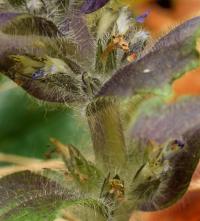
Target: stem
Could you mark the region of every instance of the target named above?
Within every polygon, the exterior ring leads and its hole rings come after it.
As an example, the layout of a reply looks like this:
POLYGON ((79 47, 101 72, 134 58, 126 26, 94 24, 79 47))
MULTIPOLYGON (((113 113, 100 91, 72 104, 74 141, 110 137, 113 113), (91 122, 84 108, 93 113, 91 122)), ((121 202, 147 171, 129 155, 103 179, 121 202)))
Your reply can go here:
POLYGON ((27 165, 41 163, 41 160, 33 158, 25 157, 23 157, 15 155, 0 153, 0 162, 13 163, 11 164, 24 165, 22 166, 27 165))
POLYGON ((32 163, 25 165, 14 165, 0 168, 0 177, 2 177, 6 175, 22 171, 27 170, 36 171, 40 171, 44 169, 44 168, 47 169, 47 168, 52 169, 66 170, 65 166, 63 162, 58 160, 49 160, 47 161, 42 161, 39 163, 32 163))
POLYGON ((88 105, 86 112, 91 133, 92 136, 93 146, 97 163, 104 169, 108 170, 108 166, 114 170, 122 168, 125 162, 125 144, 123 132, 118 110, 118 107, 115 99, 106 97, 107 98, 98 98, 94 101, 88 105))

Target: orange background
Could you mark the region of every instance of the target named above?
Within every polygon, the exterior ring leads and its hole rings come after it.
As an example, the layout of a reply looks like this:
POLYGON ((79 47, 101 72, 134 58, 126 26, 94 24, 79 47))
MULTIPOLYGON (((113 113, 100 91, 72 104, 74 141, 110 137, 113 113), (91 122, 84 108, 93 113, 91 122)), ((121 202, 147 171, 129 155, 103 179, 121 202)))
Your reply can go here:
MULTIPOLYGON (((153 36, 156 38, 162 35, 170 29, 179 23, 193 16, 200 15, 200 0, 172 0, 174 5, 173 8, 167 9, 160 7, 156 0, 144 0, 143 3, 134 4, 135 1, 128 1, 132 2, 132 6, 134 11, 135 11, 139 14, 151 8, 151 12, 148 18, 146 19, 145 24, 146 28, 150 30, 153 36)), ((172 100, 175 100, 181 96, 189 95, 200 96, 200 68, 197 69, 185 74, 182 78, 175 81, 172 87, 173 91, 173 96, 172 100)))

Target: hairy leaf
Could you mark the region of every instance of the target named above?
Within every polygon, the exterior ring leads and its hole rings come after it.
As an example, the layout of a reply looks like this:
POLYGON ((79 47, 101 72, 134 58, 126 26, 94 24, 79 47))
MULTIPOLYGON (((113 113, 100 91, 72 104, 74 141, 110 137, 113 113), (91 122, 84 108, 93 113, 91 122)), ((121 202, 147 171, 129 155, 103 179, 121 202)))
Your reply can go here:
POLYGON ((137 122, 134 124, 131 135, 133 139, 140 140, 142 144, 141 148, 145 148, 145 147, 149 141, 160 146, 155 155, 151 153, 146 163, 142 165, 135 175, 131 186, 130 199, 133 200, 137 208, 147 211, 157 210, 168 207, 179 199, 186 192, 195 169, 199 161, 200 153, 200 129, 199 112, 200 108, 199 103, 199 99, 189 99, 167 107, 159 107, 149 108, 148 113, 144 113, 139 116, 137 122))
POLYGON ((182 136, 185 132, 189 130, 193 127, 200 125, 200 98, 188 98, 171 105, 167 105, 163 103, 154 105, 150 108, 148 102, 147 105, 142 107, 143 109, 137 119, 130 131, 131 137, 137 137, 141 139, 153 140, 162 143, 169 139, 174 139, 182 136))
POLYGON ((109 0, 85 0, 85 2, 81 9, 82 12, 87 14, 90 13, 91 13, 99 9, 105 5, 105 4, 109 2, 109 0))
POLYGON ((24 5, 26 2, 26 0, 8 0, 9 4, 10 4, 15 7, 18 7, 24 5))
POLYGON ((86 56, 83 58, 78 45, 68 38, 59 36, 61 34, 53 23, 42 18, 30 15, 5 13, 0 15, 0 20, 2 17, 1 34, 0 32, 1 45, 0 54, 1 58, 0 67, 1 72, 8 76, 32 95, 44 101, 64 103, 65 102, 69 104, 86 101, 87 97, 91 96, 98 87, 99 80, 95 78, 85 77, 87 73, 82 66, 87 66, 88 70, 88 57, 86 56), (80 61, 81 65, 76 62, 80 61))
POLYGON ((39 37, 11 36, 0 34, 1 43, 0 44, 0 55, 1 59, 0 64, 0 71, 8 76, 32 95, 39 99, 46 101, 66 103, 83 102, 86 98, 82 86, 82 80, 80 76, 84 71, 73 59, 69 58, 67 54, 72 51, 71 56, 76 53, 76 46, 71 42, 66 39, 62 40, 58 39, 51 39, 39 37), (60 47, 63 47, 61 52, 60 47))
POLYGON ((77 195, 65 189, 57 183, 47 178, 40 175, 35 174, 29 171, 25 171, 12 174, 4 177, 0 179, 0 192, 1 196, 0 201, 0 221, 25 220, 49 220, 53 220, 56 216, 58 211, 63 204, 67 205, 72 203, 78 199, 77 195))
POLYGON ((70 33, 77 44, 79 49, 80 49, 80 53, 82 57, 87 57, 90 62, 92 63, 94 59, 95 51, 95 42, 93 37, 88 28, 86 19, 84 15, 80 10, 80 1, 74 1, 76 2, 70 4, 70 6, 68 10, 67 18, 64 22, 62 26, 62 30, 61 30, 64 35, 66 35, 70 33))
POLYGON ((174 153, 173 145, 171 148, 172 154, 168 160, 168 158, 160 159, 152 159, 141 168, 134 179, 131 189, 130 198, 130 204, 132 199, 138 209, 146 211, 153 211, 162 209, 167 207, 171 205, 181 198, 186 191, 190 183, 192 176, 197 165, 199 161, 200 153, 199 149, 200 143, 199 137, 200 135, 200 131, 198 127, 184 134, 183 140, 184 144, 184 149, 174 153))
POLYGON ((0 179, 0 192, 1 196, 0 203, 0 221, 22 221, 26 220, 35 221, 42 221, 46 220, 51 221, 55 220, 57 217, 61 217, 67 220, 71 217, 77 218, 85 221, 92 220, 94 216, 97 221, 103 221, 107 220, 108 213, 108 209, 101 201, 89 198, 84 198, 78 193, 70 191, 62 186, 56 182, 45 176, 41 175, 28 171, 23 171, 6 176, 0 179))
POLYGON ((149 52, 137 61, 128 65, 117 71, 111 79, 106 82, 99 92, 97 96, 130 96, 138 93, 142 91, 152 91, 156 89, 161 88, 166 85, 169 84, 176 78, 183 74, 187 71, 199 66, 199 55, 196 49, 197 41, 199 37, 200 29, 200 17, 195 17, 181 25, 176 28, 167 35, 161 39, 159 41, 149 52))
POLYGON ((9 13, 0 13, 0 27, 1 31, 7 34, 18 35, 28 35, 32 34, 44 36, 54 37, 61 36, 61 34, 57 28, 56 25, 49 21, 44 18, 30 15, 28 14, 13 13, 7 12, 9 13))

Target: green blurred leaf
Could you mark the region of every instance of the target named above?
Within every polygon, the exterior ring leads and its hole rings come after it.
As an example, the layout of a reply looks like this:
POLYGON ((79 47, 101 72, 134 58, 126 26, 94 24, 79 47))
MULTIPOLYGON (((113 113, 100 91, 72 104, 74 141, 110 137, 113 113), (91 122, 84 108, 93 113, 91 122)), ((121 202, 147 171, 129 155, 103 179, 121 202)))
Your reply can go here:
POLYGON ((49 149, 49 137, 55 137, 66 143, 71 143, 78 146, 83 147, 83 146, 87 147, 89 138, 88 134, 83 128, 83 124, 75 120, 71 111, 66 107, 61 108, 57 107, 55 111, 55 106, 42 105, 38 105, 35 100, 30 99, 22 89, 16 87, 16 85, 4 78, 4 83, 0 83, 0 151, 3 152, 38 157, 43 157, 45 151, 49 149))

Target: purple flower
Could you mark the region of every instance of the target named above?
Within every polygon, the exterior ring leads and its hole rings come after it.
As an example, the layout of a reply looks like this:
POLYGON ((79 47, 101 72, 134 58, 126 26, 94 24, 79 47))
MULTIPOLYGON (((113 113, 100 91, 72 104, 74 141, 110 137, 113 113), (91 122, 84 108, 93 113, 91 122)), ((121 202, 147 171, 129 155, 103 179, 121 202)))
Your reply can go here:
POLYGON ((185 145, 183 141, 179 140, 175 140, 174 143, 180 147, 181 149, 184 148, 185 145))
POLYGON ((40 69, 36 71, 32 74, 32 79, 35 80, 39 79, 45 76, 45 72, 41 69, 40 69))
POLYGON ((104 6, 104 5, 110 1, 111 0, 86 0, 82 7, 81 8, 81 12, 87 14, 91 13, 99 9, 104 6))
POLYGON ((145 19, 149 16, 150 12, 150 10, 147 10, 147 11, 140 15, 136 17, 136 22, 140 23, 144 23, 145 19))

